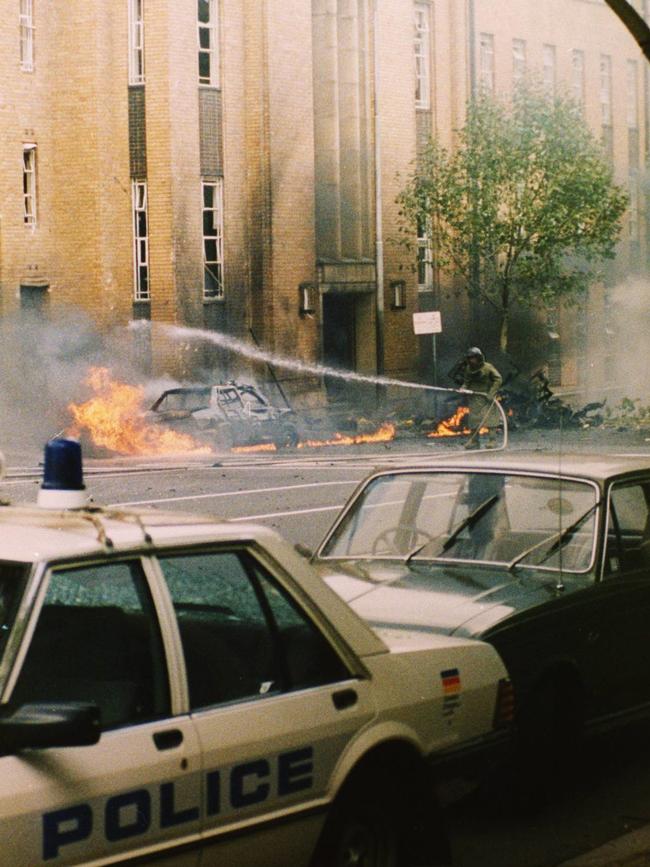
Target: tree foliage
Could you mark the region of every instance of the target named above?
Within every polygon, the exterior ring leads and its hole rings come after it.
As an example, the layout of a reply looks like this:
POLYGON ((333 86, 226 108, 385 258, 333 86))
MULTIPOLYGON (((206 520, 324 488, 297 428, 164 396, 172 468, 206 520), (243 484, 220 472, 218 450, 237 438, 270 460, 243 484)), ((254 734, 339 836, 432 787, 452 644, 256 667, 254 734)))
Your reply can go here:
POLYGON ((501 349, 507 350, 509 314, 513 304, 549 306, 563 299, 575 299, 596 278, 598 262, 613 257, 628 196, 615 183, 599 142, 594 138, 575 103, 562 96, 550 97, 540 89, 521 88, 509 103, 483 92, 468 105, 465 127, 458 134, 457 146, 451 153, 434 140, 430 141, 400 196, 403 239, 412 238, 416 227, 425 228, 440 269, 465 280, 470 294, 481 297, 495 307, 501 318, 501 349))

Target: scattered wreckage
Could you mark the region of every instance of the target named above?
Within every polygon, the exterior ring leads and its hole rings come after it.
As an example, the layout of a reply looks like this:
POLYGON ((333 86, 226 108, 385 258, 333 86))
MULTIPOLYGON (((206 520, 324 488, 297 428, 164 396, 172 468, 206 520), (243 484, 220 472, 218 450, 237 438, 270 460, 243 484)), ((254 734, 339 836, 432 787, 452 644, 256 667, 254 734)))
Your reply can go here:
POLYGON ((602 425, 605 417, 604 411, 606 400, 599 402, 588 402, 577 410, 551 390, 549 379, 542 370, 538 370, 527 378, 517 374, 505 377, 501 395, 501 403, 508 416, 510 425, 512 429, 571 427, 588 428, 602 425))
MULTIPOLYGON (((290 405, 279 407, 273 404, 256 385, 234 381, 219 384, 176 387, 165 390, 156 400, 147 413, 148 420, 183 431, 225 451, 231 448, 271 444, 277 449, 311 444, 324 437, 334 436, 356 442, 366 441, 366 437, 355 434, 368 434, 390 424, 395 432, 390 438, 429 437, 460 437, 468 435, 466 397, 461 390, 425 391, 416 401, 411 393, 408 400, 395 399, 388 405, 358 406, 356 413, 346 404, 297 412, 290 405)), ((561 427, 590 428, 607 424, 612 415, 603 402, 589 402, 577 410, 551 390, 549 380, 541 369, 528 377, 515 370, 505 376, 499 399, 510 429, 553 428, 561 427)))

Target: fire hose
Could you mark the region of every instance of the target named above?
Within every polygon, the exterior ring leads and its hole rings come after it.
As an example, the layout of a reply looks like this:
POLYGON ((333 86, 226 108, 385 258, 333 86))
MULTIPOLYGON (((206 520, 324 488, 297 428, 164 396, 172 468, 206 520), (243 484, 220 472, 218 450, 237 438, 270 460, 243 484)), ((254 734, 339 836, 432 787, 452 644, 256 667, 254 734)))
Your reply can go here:
MULTIPOLYGON (((500 415, 503 428, 503 443, 497 450, 506 449, 508 442, 508 427, 506 415, 500 403, 495 395, 488 404, 487 408, 478 425, 474 427, 467 441, 466 445, 472 443, 479 435, 482 428, 489 417, 493 407, 497 408, 500 415)), ((488 398, 484 393, 472 391, 467 389, 457 389, 460 392, 482 397, 486 402, 488 398)))

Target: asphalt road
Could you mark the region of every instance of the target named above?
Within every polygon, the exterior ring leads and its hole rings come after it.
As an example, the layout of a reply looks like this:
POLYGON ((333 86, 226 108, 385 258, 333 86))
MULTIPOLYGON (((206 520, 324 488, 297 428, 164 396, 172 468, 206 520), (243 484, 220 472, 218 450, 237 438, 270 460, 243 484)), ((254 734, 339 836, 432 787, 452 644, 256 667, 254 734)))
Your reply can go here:
MULTIPOLYGON (((650 850, 650 726, 590 743, 578 767, 561 782, 556 782, 533 810, 518 810, 498 776, 491 787, 472 791, 460 784, 443 789, 456 867, 593 867, 650 864, 643 853, 650 850)), ((315 547, 358 482, 376 466, 411 461, 428 463, 444 452, 457 449, 457 443, 430 444, 417 441, 394 444, 286 452, 275 455, 222 455, 192 460, 180 456, 170 459, 93 459, 86 461, 86 485, 96 503, 125 506, 132 505, 215 514, 236 521, 254 521, 273 527, 291 541, 315 547)), ((591 431, 546 432, 511 437, 511 448, 530 446, 564 452, 573 450, 647 454, 650 462, 650 444, 642 433, 591 431)), ((18 503, 34 502, 40 485, 40 455, 17 444, 6 449, 7 474, 0 484, 0 497, 18 503)))

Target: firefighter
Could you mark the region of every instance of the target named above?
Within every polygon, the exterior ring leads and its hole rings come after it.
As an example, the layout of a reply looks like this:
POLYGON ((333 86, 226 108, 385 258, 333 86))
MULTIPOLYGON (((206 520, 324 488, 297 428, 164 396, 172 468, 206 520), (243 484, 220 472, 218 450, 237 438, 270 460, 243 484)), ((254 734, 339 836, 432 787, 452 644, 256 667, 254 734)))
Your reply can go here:
POLYGON ((494 448, 496 444, 496 429, 500 421, 499 411, 493 406, 498 391, 502 383, 502 376, 494 366, 485 360, 483 353, 479 347, 470 347, 465 354, 462 388, 479 393, 470 395, 468 399, 469 413, 467 421, 470 431, 469 437, 465 445, 466 449, 480 449, 480 429, 487 429, 487 448, 494 448))

